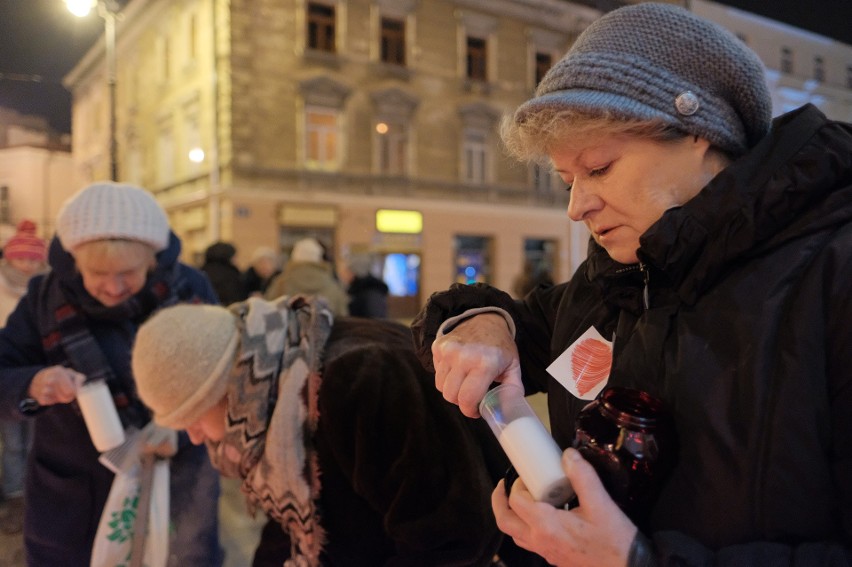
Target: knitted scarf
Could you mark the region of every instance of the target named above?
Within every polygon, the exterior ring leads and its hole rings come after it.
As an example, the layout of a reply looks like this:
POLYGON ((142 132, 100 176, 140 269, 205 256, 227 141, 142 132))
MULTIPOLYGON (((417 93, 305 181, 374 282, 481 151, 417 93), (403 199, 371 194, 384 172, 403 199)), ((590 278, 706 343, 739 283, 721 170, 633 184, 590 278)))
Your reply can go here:
POLYGON ((320 555, 325 539, 317 508, 320 486, 318 464, 313 440, 318 420, 317 397, 321 382, 320 372, 321 355, 332 326, 332 315, 323 305, 299 296, 281 298, 273 302, 253 299, 231 306, 240 319, 240 349, 229 380, 226 432, 221 442, 207 442, 213 464, 224 475, 243 479, 242 491, 246 494, 252 514, 259 507, 281 524, 291 541, 290 558, 283 564, 287 567, 314 567, 320 565, 320 555))
MULTIPOLYGON (((132 376, 125 370, 120 377, 116 375, 117 370, 111 366, 90 329, 92 320, 110 321, 126 326, 129 336, 133 336, 137 325, 146 319, 155 309, 177 303, 180 295, 186 295, 187 284, 181 276, 176 262, 165 261, 159 256, 157 266, 149 275, 143 290, 117 306, 109 307, 103 305, 86 291, 71 255, 61 247, 58 239, 54 238, 50 245, 49 256, 52 269, 40 284, 37 320, 47 361, 53 364, 69 363, 73 368, 86 376, 87 380, 103 379, 107 382, 124 426, 143 426, 149 419, 148 413, 135 394, 132 376)), ((126 346, 128 361, 132 344, 129 340, 126 346)))

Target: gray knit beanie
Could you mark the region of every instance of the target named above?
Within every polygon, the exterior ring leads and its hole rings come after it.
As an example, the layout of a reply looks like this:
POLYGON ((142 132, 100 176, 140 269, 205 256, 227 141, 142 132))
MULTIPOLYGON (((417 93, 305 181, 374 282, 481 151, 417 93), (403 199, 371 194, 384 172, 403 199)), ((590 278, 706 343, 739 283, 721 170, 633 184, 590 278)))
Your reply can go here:
POLYGON ((132 369, 140 398, 154 413, 154 420, 159 425, 176 429, 185 429, 218 403, 226 394, 229 376, 235 361, 239 340, 237 316, 225 307, 199 304, 180 304, 160 310, 141 326, 136 337, 132 355, 132 369))
POLYGON ((64 248, 69 251, 84 243, 100 240, 121 239, 143 242, 153 247, 156 253, 168 247, 170 231, 168 219, 163 209, 149 192, 133 185, 110 182, 99 182, 86 187, 67 200, 57 216, 57 235, 64 248))
POLYGON ((614 10, 592 23, 579 37, 565 56, 550 69, 537 88, 536 96, 519 107, 515 113, 515 123, 522 123, 527 116, 541 109, 570 107, 593 112, 604 108, 620 119, 647 121, 660 120, 689 134, 698 135, 725 151, 740 155, 756 144, 769 130, 771 118, 771 98, 765 81, 763 65, 757 55, 730 32, 675 5, 651 3, 641 3, 614 10))

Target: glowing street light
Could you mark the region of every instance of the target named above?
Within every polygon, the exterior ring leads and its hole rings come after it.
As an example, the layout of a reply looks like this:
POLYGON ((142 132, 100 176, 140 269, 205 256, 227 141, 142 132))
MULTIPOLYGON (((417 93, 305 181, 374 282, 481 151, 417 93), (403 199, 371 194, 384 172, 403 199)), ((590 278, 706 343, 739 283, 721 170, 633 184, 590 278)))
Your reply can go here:
POLYGON ((86 17, 96 5, 96 0, 65 0, 67 8, 72 14, 78 17, 86 17))
POLYGON ((114 181, 118 180, 117 146, 116 129, 116 84, 115 27, 117 17, 120 7, 116 0, 65 0, 66 7, 74 16, 83 17, 88 15, 94 7, 98 7, 98 14, 104 21, 104 32, 106 48, 107 81, 109 97, 109 146, 110 178, 114 181))

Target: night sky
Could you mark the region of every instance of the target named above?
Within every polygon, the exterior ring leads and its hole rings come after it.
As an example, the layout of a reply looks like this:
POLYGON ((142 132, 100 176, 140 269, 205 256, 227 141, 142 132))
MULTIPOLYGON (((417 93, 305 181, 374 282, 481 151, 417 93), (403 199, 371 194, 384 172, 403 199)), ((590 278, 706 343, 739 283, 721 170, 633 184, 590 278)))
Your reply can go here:
MULTIPOLYGON (((86 18, 78 18, 68 13, 62 0, 0 0, 0 106, 9 107, 24 113, 47 116, 52 126, 60 132, 70 132, 70 96, 61 83, 62 78, 96 42, 102 40, 103 20, 93 13, 86 18)), ((788 23, 852 44, 852 7, 849 0, 722 0, 720 3, 734 6, 788 23)))

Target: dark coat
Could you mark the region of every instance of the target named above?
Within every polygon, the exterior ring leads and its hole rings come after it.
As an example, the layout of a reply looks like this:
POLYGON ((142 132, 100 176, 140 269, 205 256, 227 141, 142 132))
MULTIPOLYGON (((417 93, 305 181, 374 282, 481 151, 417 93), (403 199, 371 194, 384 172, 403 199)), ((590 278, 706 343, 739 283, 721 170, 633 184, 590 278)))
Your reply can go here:
POLYGON ((249 296, 256 294, 263 295, 271 282, 281 271, 277 269, 273 274, 266 278, 260 276, 253 266, 251 266, 242 274, 244 291, 249 296))
MULTIPOLYGON (((508 565, 528 567, 544 564, 516 547, 497 530, 490 504, 490 494, 509 464, 485 422, 466 418, 434 389, 434 376, 425 371, 413 353, 410 330, 396 322, 337 317, 325 347, 318 398, 319 420, 315 439, 321 482, 319 514, 326 536, 322 564, 367 567, 386 565, 431 567, 489 565, 496 551, 516 560, 508 565)), ((266 527, 253 565, 279 567, 290 554, 286 536, 277 523, 266 527)))
POLYGON ((240 270, 233 264, 232 260, 236 252, 234 246, 228 243, 218 242, 208 247, 205 252, 205 261, 201 269, 208 277, 222 305, 226 305, 246 299, 248 295, 246 290, 243 276, 240 270))
POLYGON ((520 303, 491 288, 466 287, 435 295, 414 324, 421 360, 431 364, 430 346, 440 321, 474 306, 502 305, 515 319, 524 380, 530 391, 547 391, 554 436, 564 448, 572 443, 575 417, 584 405, 544 371, 547 366, 592 325, 615 345, 609 384, 639 387, 664 399, 672 408, 680 441, 679 461, 653 510, 650 531, 663 565, 852 565, 852 324, 852 126, 828 121, 816 108, 808 106, 775 120, 771 133, 748 154, 728 167, 683 207, 669 211, 640 238, 640 265, 626 271, 592 243, 589 257, 569 283, 534 292, 520 303), (648 292, 649 306, 643 306, 643 287, 648 292))
MULTIPOLYGON (((111 486, 113 474, 98 461, 99 454, 92 443, 76 402, 49 406, 32 415, 35 421, 34 436, 26 477, 26 517, 24 530, 28 565, 40 567, 76 567, 88 565, 97 525, 111 486)), ((35 374, 46 366, 71 362, 49 359, 43 345, 45 338, 39 326, 39 316, 48 295, 66 287, 94 301, 84 290, 72 257, 54 239, 50 252, 51 273, 31 279, 27 293, 0 332, 0 413, 22 417, 19 407, 35 374)), ((194 487, 207 491, 196 500, 208 508, 217 506, 218 480, 203 447, 194 447, 182 434, 179 453, 172 462, 172 517, 176 526, 189 528, 192 520, 197 528, 175 553, 186 565, 207 566, 214 556, 193 557, 193 551, 202 548, 219 554, 216 515, 187 508, 194 487), (180 515, 187 513, 203 518, 203 523, 180 515)), ((130 354, 137 327, 145 320, 110 319, 106 308, 103 317, 87 315, 87 326, 133 404, 140 404, 130 373, 130 354)), ((172 235, 170 247, 157 255, 158 265, 174 270, 182 284, 176 291, 179 299, 215 303, 215 295, 206 278, 199 271, 176 262, 180 252, 180 242, 172 235)), ((149 305, 148 314, 158 306, 149 305)))

